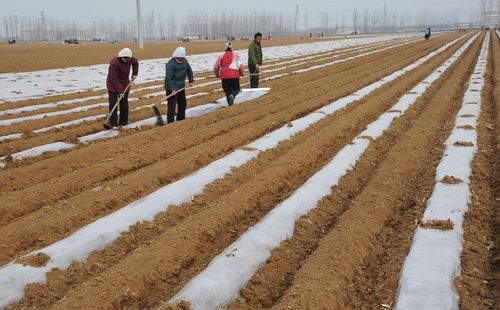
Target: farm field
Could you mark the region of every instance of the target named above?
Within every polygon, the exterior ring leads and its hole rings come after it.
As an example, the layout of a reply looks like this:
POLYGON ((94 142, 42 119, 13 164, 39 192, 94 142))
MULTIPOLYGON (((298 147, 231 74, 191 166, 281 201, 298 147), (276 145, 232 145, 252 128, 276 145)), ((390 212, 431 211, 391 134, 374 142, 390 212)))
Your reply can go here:
MULTIPOLYGON (((107 63, 111 57, 123 48, 136 45, 134 42, 121 42, 117 44, 99 43, 84 42, 80 45, 65 45, 60 42, 42 43, 23 42, 13 46, 9 46, 6 44, 0 44, 0 73, 19 72, 91 65, 103 63, 107 63)), ((140 59, 168 58, 179 44, 184 45, 190 54, 201 54, 205 53, 218 52, 222 50, 226 42, 222 40, 195 40, 197 41, 185 42, 160 41, 146 42, 144 50, 136 49, 136 56, 140 59)), ((266 40, 265 45, 269 47, 274 46, 326 41, 328 39, 322 39, 279 38, 272 40, 266 40)), ((242 49, 247 48, 249 41, 235 40, 233 43, 236 49, 242 49)))
MULTIPOLYGON (((498 301, 498 206, 500 194, 499 148, 500 124, 500 33, 493 31, 438 33, 429 42, 414 34, 391 34, 316 41, 295 39, 265 41, 263 75, 260 89, 250 91, 248 77, 242 79, 244 89, 233 107, 228 107, 218 79, 211 70, 222 42, 195 42, 186 44, 196 80, 188 91, 187 120, 159 128, 150 107, 165 98, 163 83, 164 65, 177 44, 154 43, 137 56, 141 62, 140 75, 130 94, 130 125, 106 131, 102 125, 108 111, 105 83, 108 59, 125 45, 45 46, 36 62, 28 59, 36 44, 0 46, 0 218, 0 309, 429 309, 432 301, 445 308, 458 304, 461 309, 494 309, 498 301)), ((244 49, 248 42, 237 42, 236 49, 244 49)))

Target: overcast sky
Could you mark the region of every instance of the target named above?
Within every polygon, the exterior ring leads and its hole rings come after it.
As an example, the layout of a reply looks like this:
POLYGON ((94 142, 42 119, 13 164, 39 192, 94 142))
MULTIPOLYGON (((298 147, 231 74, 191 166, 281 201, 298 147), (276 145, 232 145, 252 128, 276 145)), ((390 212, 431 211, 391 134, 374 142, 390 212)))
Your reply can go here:
MULTIPOLYGON (((213 11, 234 10, 259 10, 282 11, 286 13, 294 12, 296 4, 299 4, 301 12, 318 13, 327 11, 331 14, 344 14, 350 16, 355 8, 361 11, 367 8, 371 10, 383 10, 384 2, 387 2, 388 12, 412 12, 425 11, 443 13, 457 13, 460 18, 467 22, 471 13, 477 12, 478 0, 297 0, 293 1, 285 0, 186 0, 182 1, 164 0, 141 0, 143 15, 154 10, 157 15, 166 15, 173 11, 179 12, 179 16, 193 9, 205 9, 213 11)), ((42 9, 48 18, 90 20, 98 17, 114 17, 118 19, 127 19, 135 16, 135 0, 2 0, 2 15, 39 16, 42 9)))

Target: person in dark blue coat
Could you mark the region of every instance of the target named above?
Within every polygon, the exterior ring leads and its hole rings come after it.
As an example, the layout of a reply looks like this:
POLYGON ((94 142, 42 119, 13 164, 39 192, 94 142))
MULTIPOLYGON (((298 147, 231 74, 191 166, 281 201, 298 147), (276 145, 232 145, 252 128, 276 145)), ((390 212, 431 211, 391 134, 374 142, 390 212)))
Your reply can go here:
POLYGON ((430 39, 431 35, 431 29, 429 26, 425 31, 425 39, 428 40, 430 39))
POLYGON ((168 99, 167 122, 170 123, 174 122, 175 120, 180 121, 185 119, 185 113, 187 105, 186 94, 184 89, 186 86, 185 81, 187 76, 189 82, 188 86, 191 87, 194 82, 194 78, 192 69, 186 57, 186 51, 184 47, 178 47, 174 52, 171 60, 166 65, 165 87, 167 96, 173 95, 168 99), (176 118, 176 105, 178 109, 176 118))

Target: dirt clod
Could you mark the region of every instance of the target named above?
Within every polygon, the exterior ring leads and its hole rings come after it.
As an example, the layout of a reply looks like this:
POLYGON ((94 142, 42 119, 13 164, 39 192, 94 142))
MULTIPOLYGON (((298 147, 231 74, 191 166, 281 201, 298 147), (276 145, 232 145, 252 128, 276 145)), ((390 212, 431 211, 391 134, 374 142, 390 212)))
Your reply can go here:
POLYGON ((469 125, 465 125, 461 126, 458 126, 459 129, 470 130, 475 130, 475 128, 473 126, 469 125))
POLYGON ((177 304, 175 304, 163 302, 159 305, 158 310, 190 310, 192 309, 189 303, 185 301, 182 301, 177 304))
POLYGON ((243 147, 242 150, 251 152, 256 151, 257 151, 257 149, 252 147, 243 147))
POLYGON ((420 224, 421 227, 427 229, 449 230, 451 230, 455 227, 454 226, 453 222, 449 219, 445 221, 441 220, 435 220, 427 221, 423 223, 420 224))
POLYGON ((471 142, 465 141, 458 141, 453 144, 453 145, 459 147, 472 147, 475 145, 471 142))
POLYGON ((33 256, 27 256, 20 258, 15 261, 18 264, 22 264, 23 266, 42 267, 46 266, 46 265, 50 259, 50 256, 49 256, 44 253, 39 253, 33 256))
POLYGON ((442 180, 441 182, 447 184, 451 184, 455 185, 458 184, 462 184, 463 182, 464 181, 460 179, 453 176, 450 176, 446 175, 442 180))

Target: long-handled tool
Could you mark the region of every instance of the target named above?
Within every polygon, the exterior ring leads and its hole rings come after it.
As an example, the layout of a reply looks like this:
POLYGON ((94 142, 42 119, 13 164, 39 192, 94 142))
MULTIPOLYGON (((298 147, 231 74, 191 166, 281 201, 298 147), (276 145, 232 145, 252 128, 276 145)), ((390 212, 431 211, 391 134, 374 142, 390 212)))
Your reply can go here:
MULTIPOLYGON (((261 73, 248 74, 248 75, 241 76, 241 78, 247 77, 258 76, 265 74, 265 72, 261 72, 261 73)), ((213 75, 205 77, 206 78, 221 78, 218 76, 213 75)))
POLYGON ((155 123, 159 126, 164 126, 165 124, 162 117, 160 110, 159 104, 160 104, 165 101, 176 95, 180 92, 184 91, 187 88, 185 87, 173 92, 165 98, 163 99, 158 103, 152 106, 153 111, 155 114, 157 118, 157 123, 155 123))
POLYGON ((130 82, 126 88, 124 92, 124 94, 121 94, 118 96, 117 101, 108 115, 104 123, 103 124, 104 128, 110 130, 108 129, 112 129, 112 125, 110 123, 110 119, 115 111, 118 107, 120 103, 120 102, 124 97, 126 92, 130 89, 132 82, 130 82))

